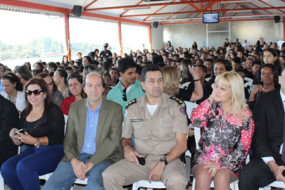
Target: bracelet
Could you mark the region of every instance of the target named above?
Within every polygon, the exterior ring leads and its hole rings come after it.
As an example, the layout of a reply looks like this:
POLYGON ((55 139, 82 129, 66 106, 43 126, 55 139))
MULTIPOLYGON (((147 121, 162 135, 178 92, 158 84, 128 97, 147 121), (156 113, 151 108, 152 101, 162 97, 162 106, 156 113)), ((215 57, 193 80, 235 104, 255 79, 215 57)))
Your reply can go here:
POLYGON ((197 80, 193 80, 193 82, 196 82, 201 80, 199 79, 195 79, 197 80))
POLYGON ((40 146, 40 139, 38 138, 36 138, 36 143, 33 145, 37 148, 41 147, 40 146))

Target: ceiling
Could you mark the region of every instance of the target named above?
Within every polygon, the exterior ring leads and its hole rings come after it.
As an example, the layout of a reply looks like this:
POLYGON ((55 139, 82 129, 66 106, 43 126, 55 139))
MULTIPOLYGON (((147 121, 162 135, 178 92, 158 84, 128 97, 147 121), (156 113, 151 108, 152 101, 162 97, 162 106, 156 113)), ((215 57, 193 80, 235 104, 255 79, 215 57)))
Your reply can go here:
POLYGON ((162 25, 170 24, 189 23, 201 23, 203 13, 219 13, 220 18, 220 22, 255 20, 274 20, 274 16, 280 16, 281 22, 285 16, 285 0, 17 0, 0 0, 0 5, 13 6, 26 4, 27 6, 34 5, 29 7, 53 7, 59 10, 64 10, 69 9, 71 14, 74 5, 79 5, 83 7, 82 16, 92 15, 90 14, 102 15, 106 17, 115 17, 119 19, 125 19, 148 23, 158 22, 162 25))

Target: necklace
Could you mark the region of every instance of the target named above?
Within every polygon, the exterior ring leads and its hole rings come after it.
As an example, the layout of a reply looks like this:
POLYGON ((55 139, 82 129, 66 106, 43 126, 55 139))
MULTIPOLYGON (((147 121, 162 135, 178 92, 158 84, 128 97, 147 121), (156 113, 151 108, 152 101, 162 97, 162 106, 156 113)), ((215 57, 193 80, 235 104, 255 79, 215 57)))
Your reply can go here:
POLYGON ((12 98, 11 99, 8 95, 8 100, 15 104, 16 100, 16 97, 12 98))
POLYGON ((264 88, 262 88, 263 91, 267 92, 269 91, 264 88))

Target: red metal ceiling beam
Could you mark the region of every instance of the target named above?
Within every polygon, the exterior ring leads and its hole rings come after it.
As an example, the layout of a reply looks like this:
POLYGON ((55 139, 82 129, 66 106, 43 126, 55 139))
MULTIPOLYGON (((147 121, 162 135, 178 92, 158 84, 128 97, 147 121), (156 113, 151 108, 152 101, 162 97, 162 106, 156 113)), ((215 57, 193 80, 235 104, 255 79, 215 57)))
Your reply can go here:
MULTIPOLYGON (((186 5, 186 6, 176 12, 181 12, 190 6, 191 5, 186 5)), ((173 18, 172 17, 173 15, 170 15, 167 19, 173 18)))
MULTIPOLYGON (((224 12, 233 11, 231 10, 226 9, 222 10, 202 10, 198 11, 182 12, 178 12, 164 13, 150 14, 146 14, 130 15, 125 15, 122 17, 132 17, 149 16, 154 16, 169 15, 186 14, 203 13, 207 13, 216 12, 221 13, 219 12, 224 12)), ((253 10, 251 11, 258 10, 266 10, 281 9, 285 9, 285 7, 269 7, 265 8, 252 8, 236 9, 239 11, 249 11, 253 10)))
MULTIPOLYGON (((236 18, 242 17, 246 18, 251 17, 269 16, 274 16, 277 14, 272 13, 270 14, 265 14, 249 15, 233 15, 225 17, 226 16, 221 16, 220 19, 225 19, 229 20, 229 18, 233 18, 238 17, 236 18)), ((172 21, 176 20, 176 19, 152 19, 154 20, 149 20, 146 22, 151 22, 160 21, 158 22, 172 21)), ((197 19, 197 17, 186 17, 184 18, 176 18, 178 19, 177 20, 184 19, 184 20, 187 19, 191 20, 192 19, 197 19)), ((202 20, 202 17, 198 18, 202 20)), ((283 16, 281 15, 285 16, 285 14, 280 15, 283 16)), ((190 20, 189 22, 191 22, 190 20)))
MULTIPOLYGON (((264 4, 270 7, 271 7, 273 6, 261 0, 258 0, 259 2, 264 4)), ((276 10, 278 10, 284 13, 285 12, 279 9, 276 10)))
POLYGON ((129 8, 146 7, 158 6, 171 5, 175 5, 188 4, 192 4, 209 3, 226 2, 236 2, 234 1, 240 2, 240 0, 204 0, 206 1, 201 0, 199 1, 185 1, 169 3, 160 3, 152 4, 134 5, 119 6, 115 7, 105 7, 89 9, 85 10, 87 11, 96 11, 103 10, 120 9, 129 8))
POLYGON ((34 3, 27 2, 14 0, 0 0, 0 4, 10 6, 23 8, 27 9, 42 10, 46 11, 57 12, 64 13, 70 9, 61 8, 47 5, 43 5, 34 3))
POLYGON ((82 12, 82 16, 90 17, 95 18, 108 20, 117 21, 125 22, 135 24, 148 26, 151 24, 147 23, 140 21, 133 20, 127 19, 116 17, 106 15, 96 14, 97 13, 82 12))
MULTIPOLYGON (((152 14, 155 14, 167 7, 169 5, 164 5, 164 6, 160 8, 156 11, 152 14)), ((144 18, 144 22, 145 21, 150 17, 152 16, 146 16, 148 17, 144 18)), ((173 2, 175 2, 175 0, 170 1, 173 2)))
MULTIPOLYGON (((200 8, 193 3, 189 3, 190 7, 191 6, 196 10, 201 10, 201 8, 200 8)), ((203 7, 203 3, 202 6, 200 7, 203 7)))
POLYGON ((226 4, 226 5, 222 7, 222 9, 226 9, 230 4, 226 4))
MULTIPOLYGON (((240 3, 238 3, 238 4, 234 6, 231 10, 233 10, 239 7, 240 5, 240 3)), ((226 12, 225 16, 224 14, 223 17, 227 17, 228 16, 230 12, 226 12)), ((222 18, 222 20, 223 20, 223 19, 222 18)))
MULTIPOLYGON (((120 14, 120 18, 121 17, 130 10, 127 10, 125 11, 124 12, 120 14)), ((135 5, 139 5, 143 2, 145 1, 143 0, 140 1, 140 2, 135 5)))
MULTIPOLYGON (((203 2, 201 2, 201 7, 200 11, 202 9, 203 10, 207 10, 213 6, 215 2, 213 3, 211 2, 209 6, 208 6, 204 9, 203 8, 203 2)), ((189 3, 188 5, 181 9, 176 12, 181 12, 190 6, 189 3)), ((173 15, 171 15, 166 19, 165 20, 166 22, 168 18, 169 19, 172 18, 173 15)), ((227 5, 229 5, 228 3, 227 5)), ((186 16, 185 18, 187 18, 186 16)))
MULTIPOLYGON (((221 22, 229 22, 244 21, 254 21, 269 20, 274 20, 271 18, 269 19, 245 19, 247 20, 243 19, 228 20, 224 20, 221 22)), ((204 23, 201 21, 190 21, 188 22, 181 22, 165 23, 161 23, 161 25, 167 25, 182 24, 187 24, 200 23, 204 23)))
MULTIPOLYGON (((255 7, 260 8, 260 7, 252 3, 248 3, 251 5, 255 7)), ((272 12, 265 10, 264 9, 265 12, 270 13, 272 12)), ((260 10, 262 10, 261 8, 260 10)))
POLYGON ((215 1, 212 2, 211 1, 207 7, 204 7, 206 8, 201 10, 204 10, 212 9, 212 6, 216 3, 218 4, 218 2, 213 2, 215 1))
MULTIPOLYGON (((181 12, 190 6, 189 4, 187 5, 181 9, 176 12, 181 12)), ((173 15, 169 15, 171 16, 168 16, 166 20, 172 18, 173 15)))
MULTIPOLYGON (((71 9, 67 9, 45 5, 21 1, 12 0, 6 1, 8 0, 0 0, 0 5, 3 5, 17 7, 27 9, 31 9, 45 11, 55 12, 65 14, 67 13, 72 14, 72 10, 71 9)), ((81 15, 83 16, 101 19, 116 21, 120 21, 130 23, 141 25, 149 26, 151 24, 145 22, 127 19, 111 16, 104 15, 93 13, 85 12, 84 10, 81 15)))
POLYGON ((84 7, 84 11, 85 10, 95 3, 96 2, 99 0, 94 0, 86 6, 84 7))

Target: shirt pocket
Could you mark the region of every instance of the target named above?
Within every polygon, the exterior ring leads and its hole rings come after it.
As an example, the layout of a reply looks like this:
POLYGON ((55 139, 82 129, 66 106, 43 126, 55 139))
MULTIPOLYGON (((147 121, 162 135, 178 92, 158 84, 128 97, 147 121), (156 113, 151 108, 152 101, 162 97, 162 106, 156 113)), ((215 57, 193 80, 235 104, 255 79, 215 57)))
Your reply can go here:
POLYGON ((144 126, 143 122, 132 122, 133 127, 134 131, 134 135, 135 139, 146 140, 149 138, 150 134, 149 133, 148 135, 149 131, 146 126, 144 126))
POLYGON ((175 138, 175 134, 173 130, 174 130, 173 127, 174 127, 173 118, 172 119, 169 115, 169 117, 165 117, 160 119, 159 126, 157 133, 154 133, 159 136, 159 138, 167 140, 175 138))

